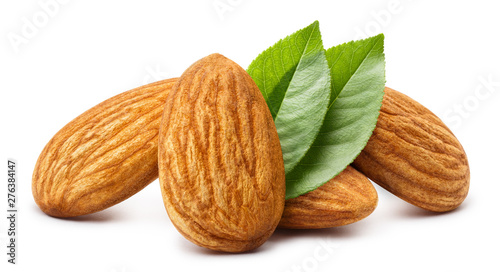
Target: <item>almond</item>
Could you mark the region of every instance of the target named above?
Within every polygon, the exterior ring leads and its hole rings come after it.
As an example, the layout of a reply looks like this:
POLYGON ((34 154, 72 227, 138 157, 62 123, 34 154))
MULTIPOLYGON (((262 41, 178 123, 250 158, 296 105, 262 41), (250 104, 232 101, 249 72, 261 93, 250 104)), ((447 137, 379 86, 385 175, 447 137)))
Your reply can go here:
POLYGON ((97 212, 121 202, 142 189, 158 177, 157 156, 159 126, 166 98, 176 79, 169 79, 144 86, 122 93, 107 100, 88 110, 63 127, 49 142, 42 151, 35 166, 32 179, 32 191, 35 201, 42 211, 54 217, 71 217, 97 212))
POLYGON ((442 212, 453 210, 459 206, 467 196, 470 182, 470 172, 467 157, 461 144, 450 130, 439 118, 426 108, 406 95, 386 87, 381 109, 377 124, 372 136, 364 149, 352 165, 373 181, 402 199, 414 205, 431 211, 442 212))
POLYGON ((284 166, 279 139, 272 117, 264 99, 258 88, 249 75, 239 65, 219 54, 213 54, 200 60, 187 69, 173 88, 167 99, 160 130, 159 149, 159 169, 160 183, 165 207, 172 222, 179 232, 186 238, 197 245, 214 250, 228 252, 241 252, 255 249, 265 242, 274 231, 281 217, 284 208, 285 188, 285 179, 284 166))
POLYGON ((357 171, 349 165, 344 171, 317 189, 295 198, 286 200, 284 212, 278 227, 292 229, 315 229, 336 227, 353 223, 366 217, 374 211, 377 205, 378 197, 376 190, 367 177, 357 171))

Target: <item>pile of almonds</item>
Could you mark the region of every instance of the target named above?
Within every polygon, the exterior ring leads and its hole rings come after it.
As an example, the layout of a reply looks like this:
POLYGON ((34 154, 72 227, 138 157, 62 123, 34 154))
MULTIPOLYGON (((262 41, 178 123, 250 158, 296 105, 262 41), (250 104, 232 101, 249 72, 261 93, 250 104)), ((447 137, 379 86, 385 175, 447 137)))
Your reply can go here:
POLYGON ((271 115, 262 95, 250 76, 239 65, 219 54, 213 54, 198 61, 186 70, 181 77, 161 81, 134 89, 111 98, 86 111, 62 128, 46 145, 39 157, 33 173, 32 188, 35 201, 42 211, 53 217, 73 217, 101 211, 130 197, 159 177, 164 204, 172 223, 185 238, 202 247, 225 252, 243 252, 257 248, 269 238, 276 228, 307 229, 327 228, 349 224, 361 220, 373 212, 378 202, 377 193, 369 179, 406 201, 427 210, 441 212, 453 210, 461 204, 468 193, 470 174, 466 155, 460 143, 449 129, 430 111, 412 99, 390 88, 386 89, 377 125, 366 147, 350 167, 319 188, 296 198, 285 201, 285 173, 279 138, 271 115))

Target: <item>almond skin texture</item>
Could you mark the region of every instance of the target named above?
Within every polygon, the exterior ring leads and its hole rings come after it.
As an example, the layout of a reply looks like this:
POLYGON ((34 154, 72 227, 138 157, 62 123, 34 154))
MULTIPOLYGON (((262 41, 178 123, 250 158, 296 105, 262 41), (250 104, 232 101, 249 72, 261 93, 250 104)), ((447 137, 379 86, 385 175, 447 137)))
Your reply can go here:
POLYGON ((353 223, 366 217, 374 211, 377 205, 378 197, 376 190, 367 177, 357 171, 349 165, 344 171, 320 187, 310 192, 295 198, 286 200, 284 213, 278 226, 279 228, 296 229, 315 229, 336 227, 353 223))
POLYGON ((464 150, 460 143, 450 130, 439 118, 426 108, 406 95, 386 87, 378 122, 372 136, 364 149, 355 161, 353 165, 370 179, 397 196, 410 203, 427 210, 438 212, 445 212, 457 208, 464 200, 468 193, 470 178, 469 164, 464 150))
POLYGON ((279 222, 284 208, 285 190, 285 175, 281 149, 276 129, 271 115, 263 97, 258 88, 251 78, 239 65, 219 54, 212 54, 195 63, 185 71, 168 96, 160 129, 159 156, 159 172, 161 189, 166 210, 175 227, 186 238, 197 245, 217 251, 230 252, 243 252, 257 248, 267 240, 274 231, 279 222))
POLYGON ((142 189, 158 177, 157 155, 159 127, 166 97, 177 79, 169 79, 140 87, 115 96, 86 111, 66 125, 50 140, 41 153, 35 166, 32 178, 32 191, 35 201, 42 211, 51 216, 58 217, 71 217, 93 213, 110 207, 128 198, 142 189))

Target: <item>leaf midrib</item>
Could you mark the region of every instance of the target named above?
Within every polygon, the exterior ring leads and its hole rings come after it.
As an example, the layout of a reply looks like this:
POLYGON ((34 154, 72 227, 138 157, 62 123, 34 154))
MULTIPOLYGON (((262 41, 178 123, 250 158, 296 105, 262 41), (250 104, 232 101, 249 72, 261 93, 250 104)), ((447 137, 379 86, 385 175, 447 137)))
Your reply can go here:
POLYGON ((304 58, 305 53, 308 47, 314 33, 314 32, 318 26, 317 22, 312 29, 310 34, 308 38, 305 46, 301 53, 301 56, 299 62, 295 68, 291 79, 289 82, 283 98, 280 102, 280 104, 277 112, 274 119, 275 121, 278 116, 280 111, 289 89, 291 84, 294 80, 295 75, 298 68, 301 65, 302 61, 304 58))
MULTIPOLYGON (((375 41, 373 45, 366 55, 366 56, 363 60, 358 66, 354 72, 339 92, 338 94, 331 103, 328 108, 327 112, 329 111, 334 104, 345 88, 356 74, 357 74, 360 68, 361 67, 362 67, 366 60, 372 53, 374 49, 381 39, 380 36, 377 41, 375 41)), ((333 64, 328 68, 333 69, 331 68, 335 65, 333 64)), ((333 80, 332 82, 332 89, 333 87, 333 80)))

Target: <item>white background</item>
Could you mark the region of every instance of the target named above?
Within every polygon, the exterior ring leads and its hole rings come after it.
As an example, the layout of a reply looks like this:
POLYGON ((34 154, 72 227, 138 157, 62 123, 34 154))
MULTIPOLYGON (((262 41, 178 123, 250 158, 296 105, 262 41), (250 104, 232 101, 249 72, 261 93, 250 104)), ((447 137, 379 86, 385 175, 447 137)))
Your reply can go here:
MULTIPOLYGON (((499 256, 500 233, 498 196, 500 191, 499 168, 500 64, 500 5, 494 1, 414 1, 407 0, 361 1, 264 1, 236 0, 172 1, 68 1, 46 9, 43 4, 50 0, 34 1, 1 1, 0 10, 1 172, 6 173, 6 159, 11 158, 18 160, 19 237, 17 266, 6 263, 6 216, 0 220, 0 271, 93 271, 116 272, 153 271, 500 271, 499 256), (457 211, 444 214, 434 214, 412 206, 378 187, 379 204, 375 212, 362 221, 339 228, 309 231, 278 231, 257 251, 244 254, 220 254, 197 247, 186 240, 175 230, 164 210, 158 180, 130 199, 100 213, 67 220, 51 218, 42 213, 34 203, 31 193, 31 176, 36 159, 44 146, 61 127, 87 109, 116 94, 160 79, 179 76, 190 64, 211 53, 219 52, 246 68, 259 53, 287 35, 319 19, 325 48, 355 39, 383 32, 385 36, 386 72, 387 85, 412 97, 440 116, 453 130, 467 152, 471 169, 471 185, 468 198, 457 211), (35 23, 36 31, 22 34, 29 23, 35 23), (11 43, 12 37, 22 37, 22 44, 11 43), (226 11, 215 9, 215 5, 230 7, 226 11)), ((5 213, 7 179, 5 174, 0 183, 0 207, 5 213)))

